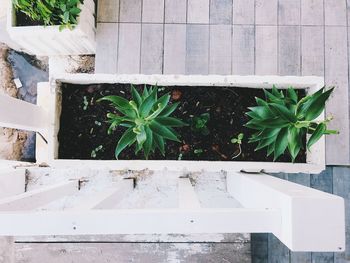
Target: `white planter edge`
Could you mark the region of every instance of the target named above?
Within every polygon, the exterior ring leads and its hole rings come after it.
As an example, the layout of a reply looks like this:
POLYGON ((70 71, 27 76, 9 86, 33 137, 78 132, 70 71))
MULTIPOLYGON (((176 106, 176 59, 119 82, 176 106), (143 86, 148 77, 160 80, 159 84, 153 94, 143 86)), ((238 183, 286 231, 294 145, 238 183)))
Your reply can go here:
MULTIPOLYGON (((311 152, 307 152, 307 163, 267 162, 216 161, 174 161, 162 160, 158 161, 150 160, 108 160, 104 161, 96 160, 68 160, 58 159, 58 143, 57 136, 59 129, 60 103, 59 82, 65 82, 75 84, 121 83, 146 84, 170 85, 205 86, 229 86, 255 88, 271 88, 274 83, 279 88, 287 88, 292 86, 298 89, 306 89, 308 93, 313 93, 324 86, 324 79, 320 77, 309 76, 305 77, 285 76, 228 76, 210 75, 206 76, 196 75, 119 75, 97 74, 63 74, 54 76, 50 79, 51 89, 50 98, 45 98, 45 103, 51 109, 47 109, 49 113, 48 145, 48 162, 52 165, 65 167, 70 166, 81 165, 95 167, 101 167, 113 169, 146 169, 157 170, 166 169, 180 171, 178 170, 198 171, 202 170, 211 171, 217 171, 221 170, 230 171, 243 171, 256 172, 260 171, 269 172, 302 173, 319 173, 325 169, 325 138, 324 136, 312 147, 311 152)), ((318 120, 324 120, 324 112, 318 118, 318 120)))
POLYGON ((7 30, 12 40, 28 52, 34 55, 41 56, 68 55, 73 55, 94 54, 96 49, 95 36, 96 31, 95 26, 95 19, 94 15, 95 11, 95 4, 93 0, 84 0, 84 4, 80 6, 81 10, 82 10, 78 18, 78 23, 73 30, 65 29, 63 31, 59 31, 59 26, 16 26, 16 21, 15 10, 13 7, 12 0, 6 0, 10 2, 7 14, 7 30))

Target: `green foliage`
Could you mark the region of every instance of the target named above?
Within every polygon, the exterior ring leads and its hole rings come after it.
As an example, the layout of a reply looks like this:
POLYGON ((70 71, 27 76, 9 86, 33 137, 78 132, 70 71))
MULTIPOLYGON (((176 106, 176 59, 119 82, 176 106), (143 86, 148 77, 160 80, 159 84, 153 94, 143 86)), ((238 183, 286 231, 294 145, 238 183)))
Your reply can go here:
POLYGON ((231 139, 231 143, 236 144, 237 144, 241 145, 242 143, 243 137, 244 139, 244 135, 245 134, 241 133, 239 134, 238 135, 238 136, 231 139))
POLYGON ((125 148, 136 143, 135 155, 142 149, 146 159, 148 159, 149 154, 158 148, 163 155, 165 155, 165 139, 179 142, 179 136, 173 127, 180 127, 188 125, 177 118, 169 117, 175 110, 179 103, 169 104, 170 95, 166 94, 158 99, 157 87, 150 87, 149 89, 145 86, 142 95, 131 85, 132 100, 129 101, 119 96, 105 96, 97 101, 107 101, 111 103, 119 113, 118 115, 114 113, 108 113, 107 116, 111 125, 108 130, 109 135, 119 126, 128 128, 120 138, 115 151, 116 159, 125 148))
POLYGON ((200 133, 203 135, 209 135, 210 132, 207 126, 208 121, 210 120, 210 116, 209 113, 203 113, 202 115, 196 116, 192 119, 191 125, 191 129, 196 132, 200 133))
POLYGON ((323 121, 314 121, 323 111, 327 100, 331 94, 334 88, 327 90, 323 88, 311 95, 306 96, 299 100, 297 91, 291 87, 284 92, 277 90, 275 85, 271 92, 264 90, 266 100, 256 98, 257 106, 249 108, 250 111, 246 113, 251 119, 245 126, 258 131, 249 140, 250 143, 258 143, 256 150, 267 148, 267 156, 273 154, 275 160, 287 151, 287 148, 293 162, 303 147, 303 139, 306 134, 310 134, 310 137, 306 145, 308 149, 315 143, 325 134, 336 134, 339 132, 332 130, 327 130, 327 124, 331 119, 330 117, 323 121))
POLYGON ((78 17, 82 10, 78 7, 79 3, 83 4, 83 0, 24 0, 11 0, 16 10, 23 13, 27 16, 34 21, 42 23, 47 26, 54 25, 59 25, 61 31, 65 28, 73 29, 77 22, 78 17))

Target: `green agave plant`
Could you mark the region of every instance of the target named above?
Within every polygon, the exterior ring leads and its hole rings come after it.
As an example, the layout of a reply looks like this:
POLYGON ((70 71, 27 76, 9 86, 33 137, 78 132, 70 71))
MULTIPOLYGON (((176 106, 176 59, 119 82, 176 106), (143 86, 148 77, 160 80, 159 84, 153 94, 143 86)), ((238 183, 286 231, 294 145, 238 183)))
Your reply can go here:
POLYGON ((293 162, 303 147, 305 134, 311 134, 306 144, 308 149, 321 138, 324 134, 337 134, 338 131, 327 129, 327 123, 333 118, 328 118, 322 122, 314 120, 323 112, 326 102, 334 88, 327 90, 323 88, 311 95, 299 99, 296 90, 291 87, 284 92, 278 90, 274 85, 271 92, 264 90, 266 100, 256 98, 257 106, 249 108, 250 111, 246 113, 251 119, 245 126, 258 131, 253 134, 249 140, 250 143, 258 143, 256 150, 267 148, 267 156, 273 155, 275 160, 288 150, 293 162))
POLYGON ((175 110, 180 103, 169 104, 170 95, 166 94, 159 98, 157 94, 158 87, 150 87, 149 89, 145 86, 142 95, 137 91, 133 85, 131 85, 132 100, 129 101, 119 96, 105 96, 97 101, 107 101, 111 103, 120 114, 108 113, 107 116, 111 124, 108 130, 109 135, 115 130, 117 126, 122 126, 128 128, 119 140, 115 150, 115 155, 117 159, 120 153, 126 148, 136 143, 135 155, 142 149, 146 159, 148 159, 149 154, 158 148, 163 155, 165 155, 165 139, 180 142, 178 133, 172 128, 186 126, 187 124, 176 118, 170 116, 175 110))

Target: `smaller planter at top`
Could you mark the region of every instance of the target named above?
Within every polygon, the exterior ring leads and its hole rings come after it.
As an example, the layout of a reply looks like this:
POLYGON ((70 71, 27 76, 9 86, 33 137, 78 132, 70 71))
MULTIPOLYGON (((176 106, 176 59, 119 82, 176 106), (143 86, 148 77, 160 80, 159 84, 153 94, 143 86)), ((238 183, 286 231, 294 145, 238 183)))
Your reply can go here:
POLYGON ((26 51, 31 54, 44 56, 59 55, 70 55, 95 54, 95 5, 94 0, 83 0, 51 1, 38 1, 10 0, 8 13, 7 30, 11 38, 26 51))

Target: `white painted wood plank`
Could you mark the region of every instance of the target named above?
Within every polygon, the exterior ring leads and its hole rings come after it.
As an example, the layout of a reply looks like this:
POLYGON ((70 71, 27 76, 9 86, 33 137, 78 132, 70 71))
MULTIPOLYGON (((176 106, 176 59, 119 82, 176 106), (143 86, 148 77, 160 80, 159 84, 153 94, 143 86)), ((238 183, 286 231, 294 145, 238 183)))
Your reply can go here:
POLYGON ((278 3, 278 24, 281 25, 299 25, 300 23, 300 1, 292 0, 279 0, 278 3))
POLYGON ((323 0, 308 0, 306 1, 301 1, 301 25, 323 25, 324 23, 324 11, 323 6, 324 8, 323 0))
POLYGON ((277 26, 256 26, 255 45, 256 46, 255 51, 255 74, 262 75, 277 74, 278 68, 277 59, 277 55, 278 50, 277 45, 278 40, 277 35, 277 26))
POLYGON ((142 0, 120 0, 120 16, 119 18, 120 22, 141 22, 141 14, 142 0))
POLYGON ((19 213, 2 213, 0 219, 0 235, 23 236, 46 235, 82 235, 145 234, 195 234, 206 233, 210 234, 217 233, 246 233, 275 232, 280 224, 280 214, 277 210, 235 208, 233 209, 192 209, 188 210, 172 209, 126 209, 106 210, 70 211, 53 212, 49 211, 43 212, 19 213))
POLYGON ((242 25, 254 24, 255 20, 255 0, 234 0, 233 3, 233 24, 244 24, 242 25))
POLYGON ((187 25, 187 29, 186 36, 187 40, 186 51, 186 74, 208 74, 209 68, 209 25, 187 25))
POLYGON ((209 7, 210 13, 210 24, 232 24, 232 10, 233 6, 232 4, 232 0, 210 0, 210 9, 209 7))
POLYGON ((300 43, 300 26, 279 26, 279 37, 278 42, 279 40, 278 49, 279 75, 300 75, 301 50, 300 43))
POLYGON ((227 175, 227 184, 228 192, 236 198, 244 207, 251 208, 272 208, 281 211, 281 228, 273 233, 280 240, 293 251, 344 251, 345 247, 345 225, 344 202, 343 198, 293 183, 272 176, 261 174, 254 174, 232 173, 227 175), (315 242, 316 238, 318 242, 315 242))
POLYGON ((104 22, 111 23, 115 23, 119 21, 119 4, 120 0, 99 0, 98 3, 98 7, 97 22, 104 22))
POLYGON ((15 244, 16 258, 16 263, 37 263, 41 262, 62 263, 105 263, 109 262, 118 263, 124 263, 128 262, 139 263, 159 263, 163 262, 174 263, 198 263, 202 262, 243 263, 251 263, 250 252, 250 243, 198 243, 158 243, 154 242, 150 243, 136 243, 128 242, 126 243, 103 243, 75 244, 71 243, 49 244, 15 244))
POLYGON ((114 208, 114 207, 131 193, 134 187, 134 183, 132 179, 127 179, 121 181, 116 185, 112 188, 108 188, 103 191, 91 194, 91 196, 87 196, 84 201, 69 209, 71 210, 78 210, 101 209, 110 209, 114 208))
POLYGON ((35 190, 31 191, 11 197, 0 199, 0 211, 14 211, 25 210, 29 211, 49 203, 55 200, 63 197, 67 195, 70 195, 78 191, 78 181, 70 181, 45 187, 35 190))
POLYGON ((187 23, 200 23, 204 24, 209 23, 209 0, 187 0, 187 23))
POLYGON ((325 78, 326 86, 335 86, 336 89, 327 104, 326 113, 335 117, 329 124, 329 129, 338 129, 341 134, 334 136, 328 136, 326 142, 326 163, 332 165, 346 165, 350 163, 349 134, 349 93, 348 89, 349 85, 348 80, 348 59, 347 27, 325 27, 325 78))
POLYGON ((123 73, 128 74, 135 73, 139 73, 140 69, 140 61, 141 29, 141 25, 139 24, 121 23, 119 26, 119 32, 118 65, 118 73, 123 73))
POLYGON ((232 25, 210 25, 210 42, 209 46, 210 48, 209 55, 210 53, 209 62, 209 74, 227 75, 231 74, 232 54, 232 25))
POLYGON ((331 25, 336 26, 334 25, 341 26, 346 26, 347 24, 347 11, 346 0, 325 0, 324 3, 325 23, 325 25, 331 25))
POLYGON ((305 76, 313 75, 318 76, 324 76, 324 31, 323 26, 301 26, 302 33, 302 51, 301 74, 305 76))
POLYGON ((255 26, 246 25, 234 25, 233 28, 232 54, 232 74, 243 75, 254 75, 255 63, 255 26))
POLYGON ((185 66, 186 58, 186 25, 182 24, 166 24, 164 30, 165 30, 164 35, 164 74, 185 74, 186 64, 185 66))
POLYGON ((277 15, 278 5, 278 1, 276 0, 267 0, 269 1, 263 0, 256 0, 255 3, 255 23, 258 25, 276 25, 278 16, 277 15))
POLYGON ((142 22, 151 23, 163 23, 164 21, 164 0, 143 0, 142 5, 142 22))
POLYGON ((142 24, 142 30, 141 53, 141 74, 161 74, 163 65, 163 28, 164 28, 162 24, 142 24))
POLYGON ((18 129, 41 132, 45 134, 47 127, 47 112, 42 108, 36 105, 5 95, 0 94, 0 126, 2 127, 18 129))
POLYGON ((118 55, 117 57, 118 45, 118 29, 119 27, 117 23, 98 23, 97 28, 97 44, 95 60, 95 73, 116 74, 117 72, 117 63, 118 55))
POLYGON ((165 23, 186 23, 187 15, 187 0, 165 0, 165 23))
POLYGON ((0 169, 0 198, 3 198, 23 193, 25 190, 25 181, 26 177, 25 173, 26 173, 25 169, 0 169))
POLYGON ((199 209, 201 206, 196 193, 193 187, 189 178, 179 178, 178 183, 178 188, 179 208, 182 209, 199 209))

